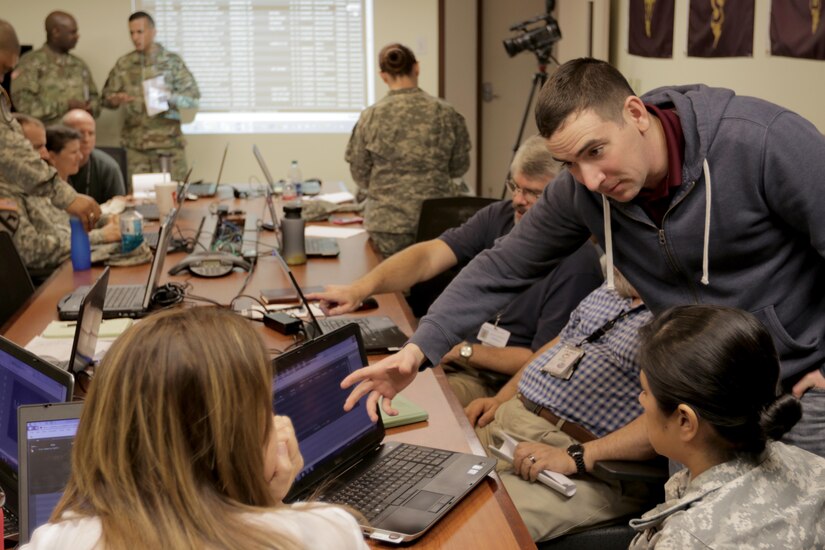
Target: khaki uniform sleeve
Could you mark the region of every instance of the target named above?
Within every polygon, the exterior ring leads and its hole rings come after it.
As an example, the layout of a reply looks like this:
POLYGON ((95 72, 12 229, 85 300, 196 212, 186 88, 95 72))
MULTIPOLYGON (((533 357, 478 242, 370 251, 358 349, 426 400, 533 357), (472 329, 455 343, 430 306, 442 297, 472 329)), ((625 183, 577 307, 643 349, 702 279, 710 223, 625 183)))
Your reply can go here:
POLYGON ((464 117, 455 111, 453 126, 456 139, 452 152, 449 164, 449 173, 450 177, 456 178, 464 175, 468 170, 470 166, 470 158, 471 144, 469 134, 464 117))
POLYGON ((196 81, 194 77, 188 69, 182 59, 178 58, 178 63, 173 76, 174 80, 172 84, 172 95, 171 99, 176 108, 197 108, 199 103, 200 95, 199 89, 196 81))
POLYGON ((114 67, 111 70, 105 82, 100 95, 100 104, 104 107, 110 109, 117 109, 118 107, 109 102, 107 98, 111 95, 117 93, 124 91, 124 83, 119 65, 116 63, 114 67))
POLYGON ((0 197, 14 198, 17 202, 21 213, 18 227, 13 237, 15 245, 26 266, 30 269, 40 269, 55 266, 61 263, 69 256, 71 244, 69 233, 55 229, 51 230, 33 226, 28 214, 26 206, 21 196, 16 194, 10 195, 0 189, 0 197))
POLYGON ((41 64, 36 57, 27 54, 22 57, 18 66, 14 71, 11 86, 11 94, 16 110, 42 120, 54 119, 63 115, 68 109, 68 100, 58 94, 52 95, 46 94, 44 88, 41 84, 43 80, 43 73, 41 64))
POLYGON ((86 67, 86 84, 88 88, 89 96, 89 101, 91 113, 94 118, 98 118, 100 116, 101 108, 101 99, 95 82, 90 70, 86 67))
POLYGON ((3 146, 0 150, 0 182, 12 188, 19 189, 21 193, 31 194, 36 193, 50 196, 53 204, 60 209, 64 209, 75 200, 77 194, 71 186, 61 180, 57 175, 55 169, 42 160, 22 133, 22 129, 15 120, 8 124, 0 122, 0 142, 3 146))
POLYGON ((351 174, 356 184, 363 188, 368 188, 370 183, 370 176, 373 166, 373 162, 371 154, 367 147, 365 132, 364 116, 356 124, 353 130, 346 149, 345 160, 349 163, 351 174))

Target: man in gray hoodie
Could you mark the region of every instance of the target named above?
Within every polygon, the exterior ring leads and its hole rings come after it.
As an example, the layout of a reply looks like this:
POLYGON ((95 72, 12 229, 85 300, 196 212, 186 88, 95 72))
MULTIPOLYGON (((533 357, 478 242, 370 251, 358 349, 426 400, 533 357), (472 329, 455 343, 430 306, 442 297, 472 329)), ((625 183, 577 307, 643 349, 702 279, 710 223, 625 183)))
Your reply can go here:
MULTIPOLYGON (((399 353, 349 376, 343 383, 346 387, 361 381, 344 406, 351 407, 360 396, 369 394, 368 411, 380 395, 390 397, 411 382, 419 366, 437 361, 472 323, 477 323, 555 266, 592 233, 601 241, 609 262, 616 264, 655 314, 677 304, 712 303, 742 308, 755 314, 771 332, 781 360, 783 385, 802 399, 804 414, 787 440, 820 455, 825 455, 825 220, 825 137, 811 123, 782 107, 724 89, 696 85, 660 88, 638 98, 620 73, 604 61, 578 58, 561 66, 542 89, 536 109, 538 127, 554 157, 566 167, 520 224, 494 248, 476 257, 436 301, 409 342, 399 353)), ((643 424, 637 422, 584 446, 584 461, 589 471, 596 460, 644 458, 652 454, 643 424)), ((540 466, 565 473, 576 472, 574 459, 563 452, 540 466)))

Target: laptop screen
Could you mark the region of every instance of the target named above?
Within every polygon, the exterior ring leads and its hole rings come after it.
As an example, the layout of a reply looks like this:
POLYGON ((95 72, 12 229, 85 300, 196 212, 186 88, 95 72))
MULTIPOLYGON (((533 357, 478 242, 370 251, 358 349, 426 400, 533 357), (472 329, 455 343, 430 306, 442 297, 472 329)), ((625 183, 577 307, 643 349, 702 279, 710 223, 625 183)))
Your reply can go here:
POLYGON ((18 435, 17 410, 20 405, 31 404, 64 402, 71 397, 72 378, 70 374, 44 362, 0 337, 0 459, 4 466, 16 474, 19 467, 17 455, 18 435), (13 353, 10 349, 18 348, 19 353, 13 353), (51 376, 46 373, 50 370, 55 371, 51 376), (61 382, 60 378, 65 376, 69 378, 61 382))
POLYGON ((29 540, 33 531, 39 526, 48 522, 49 517, 62 496, 71 472, 71 453, 80 417, 49 420, 30 421, 25 424, 27 470, 25 474, 26 479, 21 479, 21 486, 26 485, 28 521, 26 527, 25 540, 29 540))
POLYGON ((362 367, 365 363, 356 326, 351 325, 309 342, 297 350, 275 359, 276 374, 273 384, 273 408, 276 414, 288 416, 292 421, 305 465, 296 478, 296 483, 308 477, 313 477, 350 458, 349 450, 360 445, 364 439, 383 438, 383 426, 372 422, 367 413, 363 398, 349 413, 344 413, 343 404, 351 390, 339 388, 341 380, 350 373, 362 367))
POLYGON ((81 303, 73 344, 72 352, 70 356, 70 371, 74 373, 80 372, 94 364, 94 359, 99 331, 103 317, 103 310, 108 283, 109 269, 108 265, 104 271, 83 299, 81 303))

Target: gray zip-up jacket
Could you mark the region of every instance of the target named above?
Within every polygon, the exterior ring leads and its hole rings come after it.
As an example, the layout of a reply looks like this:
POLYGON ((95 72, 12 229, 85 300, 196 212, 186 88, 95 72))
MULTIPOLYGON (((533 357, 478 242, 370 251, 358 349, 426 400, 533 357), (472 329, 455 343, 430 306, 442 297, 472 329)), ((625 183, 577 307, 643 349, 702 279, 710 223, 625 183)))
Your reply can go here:
POLYGON ((410 341, 418 345, 433 364, 468 332, 540 277, 594 233, 618 267, 654 313, 678 304, 711 303, 737 307, 752 312, 769 328, 781 358, 784 381, 823 365, 825 357, 825 144, 825 137, 807 120, 781 107, 758 99, 735 95, 732 90, 691 85, 656 89, 641 98, 647 103, 677 110, 685 137, 683 183, 674 194, 660 230, 636 203, 618 203, 588 190, 565 171, 545 189, 543 196, 508 236, 472 261, 433 305, 410 341), (611 237, 612 246, 606 246, 605 236, 611 237))

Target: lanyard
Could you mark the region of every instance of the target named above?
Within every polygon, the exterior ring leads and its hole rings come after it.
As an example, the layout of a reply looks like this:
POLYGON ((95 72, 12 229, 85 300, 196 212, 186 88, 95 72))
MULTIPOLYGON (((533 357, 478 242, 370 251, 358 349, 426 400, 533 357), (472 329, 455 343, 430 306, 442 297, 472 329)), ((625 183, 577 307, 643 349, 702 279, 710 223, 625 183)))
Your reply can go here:
POLYGON ((621 313, 609 320, 599 328, 588 336, 579 342, 576 347, 580 347, 587 343, 591 343, 599 339, 606 333, 613 328, 614 325, 622 319, 640 310, 646 306, 643 302, 635 307, 622 313, 621 313))

